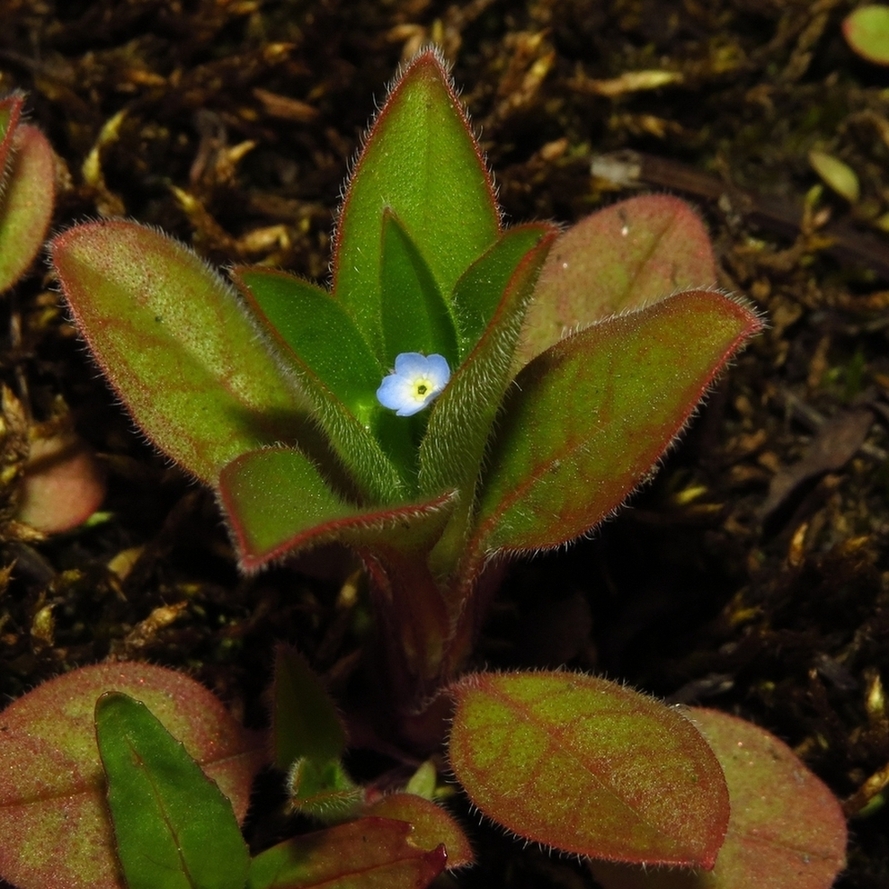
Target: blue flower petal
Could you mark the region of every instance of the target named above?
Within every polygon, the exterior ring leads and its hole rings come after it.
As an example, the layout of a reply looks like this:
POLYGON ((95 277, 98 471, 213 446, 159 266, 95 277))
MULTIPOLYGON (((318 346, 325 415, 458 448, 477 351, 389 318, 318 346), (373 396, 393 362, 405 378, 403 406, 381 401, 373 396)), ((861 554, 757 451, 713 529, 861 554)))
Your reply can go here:
POLYGON ((414 352, 400 353, 396 358, 394 372, 384 378, 376 393, 378 401, 385 407, 396 411, 397 416, 412 416, 430 404, 441 392, 448 383, 450 376, 450 369, 446 360, 443 356, 435 354, 427 356, 414 352))

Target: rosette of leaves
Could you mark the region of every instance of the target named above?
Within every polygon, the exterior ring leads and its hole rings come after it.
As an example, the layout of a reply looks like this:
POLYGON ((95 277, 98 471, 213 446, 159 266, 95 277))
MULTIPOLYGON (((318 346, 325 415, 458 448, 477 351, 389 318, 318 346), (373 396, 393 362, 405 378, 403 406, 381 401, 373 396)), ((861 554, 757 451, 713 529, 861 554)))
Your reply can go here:
POLYGON ((378 114, 348 183, 336 230, 330 290, 282 271, 242 266, 231 271, 236 290, 180 243, 130 221, 114 220, 77 225, 52 240, 51 257, 73 316, 101 368, 138 424, 160 449, 217 492, 243 568, 249 572, 323 542, 337 540, 358 551, 368 569, 395 709, 408 710, 458 671, 472 643, 498 558, 560 546, 593 528, 648 476, 726 362, 762 325, 748 305, 705 287, 715 276, 709 242, 693 212, 671 197, 638 198, 594 215, 563 235, 546 223, 504 227, 486 166, 440 56, 428 49, 406 64, 378 114), (406 418, 384 408, 375 397, 381 382, 404 352, 442 356, 452 370, 450 381, 430 407, 406 418))

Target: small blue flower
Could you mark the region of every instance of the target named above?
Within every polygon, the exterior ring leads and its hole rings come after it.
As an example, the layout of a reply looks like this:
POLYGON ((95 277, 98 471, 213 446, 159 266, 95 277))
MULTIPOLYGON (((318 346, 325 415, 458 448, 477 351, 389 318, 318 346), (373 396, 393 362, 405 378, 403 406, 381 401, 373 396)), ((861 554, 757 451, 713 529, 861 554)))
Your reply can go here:
POLYGON ((401 353, 396 358, 394 372, 385 377, 376 393, 378 401, 385 407, 396 411, 397 416, 412 416, 430 404, 444 389, 450 378, 450 368, 445 358, 437 354, 426 356, 415 352, 401 353))

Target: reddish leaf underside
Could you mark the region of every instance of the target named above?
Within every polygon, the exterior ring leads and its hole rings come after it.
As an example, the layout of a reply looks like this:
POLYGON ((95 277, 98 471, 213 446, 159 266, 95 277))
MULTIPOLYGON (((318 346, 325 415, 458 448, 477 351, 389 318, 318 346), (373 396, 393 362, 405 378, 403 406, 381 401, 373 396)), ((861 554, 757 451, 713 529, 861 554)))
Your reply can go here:
POLYGON ((500 426, 489 457, 490 471, 482 481, 479 514, 472 544, 476 560, 499 550, 518 552, 557 546, 581 535, 610 514, 646 478, 684 425, 721 369, 749 337, 761 330, 762 322, 749 307, 712 291, 689 291, 675 295, 637 312, 608 319, 556 344, 528 365, 516 379, 516 386, 501 415, 500 426))
POLYGON ((289 840, 262 853, 253 859, 247 889, 372 889, 424 889, 445 867, 447 856, 443 846, 426 852, 411 843, 411 826, 402 821, 375 817, 369 817, 289 840))
POLYGON ((0 294, 13 285, 26 272, 38 253, 44 241, 52 214, 54 201, 54 161, 52 149, 46 137, 37 129, 25 123, 16 127, 12 135, 12 152, 8 158, 0 204, 0 294))
POLYGON ((682 290, 710 287, 716 282, 716 268, 711 243, 700 219, 691 207, 680 199, 664 195, 647 195, 626 200, 592 214, 570 228, 557 239, 542 270, 524 325, 515 367, 522 366, 569 333, 617 313, 635 310, 682 290))
POLYGON ((829 889, 844 866, 847 829, 838 800, 783 742, 751 723, 717 711, 696 708, 687 711, 721 762, 729 789, 732 812, 725 841, 712 872, 698 873, 683 870, 645 871, 635 867, 598 862, 593 865, 595 876, 606 889, 735 889, 740 886, 761 889, 829 889))
POLYGON ((77 226, 56 237, 50 244, 51 256, 71 311, 96 360, 138 424, 159 448, 201 479, 213 483, 221 467, 241 453, 268 444, 297 439, 306 432, 308 405, 256 334, 256 330, 234 290, 186 247, 149 228, 119 220, 77 226))
POLYGON ((103 774, 95 738, 94 711, 96 701, 105 691, 121 691, 143 702, 181 742, 231 801, 239 820, 246 814, 252 778, 265 756, 259 738, 245 731, 207 689, 182 674, 147 664, 119 663, 82 668, 49 681, 10 705, 0 715, 0 828, 0 876, 22 889, 121 889, 110 823, 105 806, 103 774))
POLYGON ((462 829, 446 810, 432 801, 412 793, 401 792, 385 796, 366 808, 365 815, 389 818, 408 822, 413 829, 410 835, 410 842, 419 848, 431 851, 443 844, 447 852, 447 869, 463 868, 474 863, 475 858, 469 841, 462 829))
POLYGON ((625 861, 712 866, 724 837, 729 815, 728 793, 719 764, 698 730, 678 711, 614 683, 586 675, 561 672, 505 674, 482 673, 469 676, 451 688, 457 702, 449 744, 450 761, 456 777, 475 805, 488 817, 524 838, 579 855, 625 861))
POLYGON ((86 520, 102 503, 106 490, 105 472, 91 447, 71 430, 45 438, 38 438, 32 442, 22 481, 22 495, 16 515, 17 519, 46 534, 61 533, 72 529, 86 520))

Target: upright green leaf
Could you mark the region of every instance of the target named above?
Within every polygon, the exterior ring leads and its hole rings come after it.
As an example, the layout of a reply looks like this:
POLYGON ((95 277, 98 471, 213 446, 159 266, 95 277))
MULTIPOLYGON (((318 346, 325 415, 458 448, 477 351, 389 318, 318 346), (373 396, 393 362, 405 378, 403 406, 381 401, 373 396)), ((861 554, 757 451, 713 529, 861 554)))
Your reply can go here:
MULTIPOLYGON (((257 320, 283 364, 290 368, 313 403, 320 424, 341 462, 351 474, 361 493, 372 502, 384 503, 396 500, 404 493, 405 480, 374 434, 374 430, 382 425, 382 410, 374 394, 384 372, 367 344, 342 306, 321 288, 288 274, 257 268, 239 268, 233 274, 257 320)), ((403 474, 408 478, 411 472, 405 467, 403 474)))
POLYGON ((449 743, 449 758, 456 777, 481 812, 521 837, 578 855, 626 861, 712 867, 726 831, 729 817, 728 791, 718 761, 696 728, 676 710, 613 682, 567 671, 505 674, 483 673, 467 676, 450 689, 457 700, 449 743))
POLYGON ((390 366, 399 353, 418 352, 425 354, 442 354, 452 365, 457 359, 456 335, 453 321, 438 285, 423 256, 395 214, 388 207, 383 213, 381 267, 381 313, 386 357, 390 366))
POLYGON ((204 481, 212 483, 221 467, 241 453, 268 444, 312 435, 308 404, 256 333, 255 327, 233 289, 184 246, 152 229, 121 220, 78 225, 55 238, 50 245, 51 257, 70 309, 98 364, 138 424, 160 449, 204 481))
POLYGON ((204 773, 178 740, 174 739, 145 705, 123 693, 109 691, 96 704, 96 736, 108 786, 107 797, 114 827, 118 854, 129 889, 244 889, 249 866, 249 854, 229 801, 204 773))
POLYGON ((279 645, 276 650, 273 692, 272 737, 275 765, 281 769, 288 769, 297 758, 308 757, 318 760, 336 759, 343 754, 346 742, 345 728, 333 702, 317 677, 300 654, 289 646, 279 645))
POLYGON ((496 550, 524 551, 557 546, 582 534, 611 513, 647 476, 688 419, 717 374, 736 351, 763 326, 757 315, 748 306, 711 291, 682 292, 636 313, 612 318, 561 341, 534 360, 520 375, 504 411, 488 461, 490 468, 482 483, 480 509, 472 545, 476 560, 496 550))
POLYGON ((363 545, 381 538, 391 539, 394 527, 399 529, 399 542, 410 540, 412 534, 422 528, 424 534, 442 525, 452 504, 451 494, 447 493, 420 503, 364 509, 351 505, 333 492, 312 463, 298 451, 285 448, 268 448, 243 455, 224 468, 219 479, 220 499, 236 541, 242 566, 246 570, 254 570, 269 562, 321 543, 336 539, 356 545, 363 545))
POLYGON ((381 306, 382 217, 387 208, 397 215, 428 264, 440 291, 447 299, 461 274, 498 237, 499 218, 488 173, 442 62, 431 49, 413 58, 393 87, 369 135, 348 188, 338 224, 334 258, 334 293, 352 315, 380 357, 383 349, 381 306))

